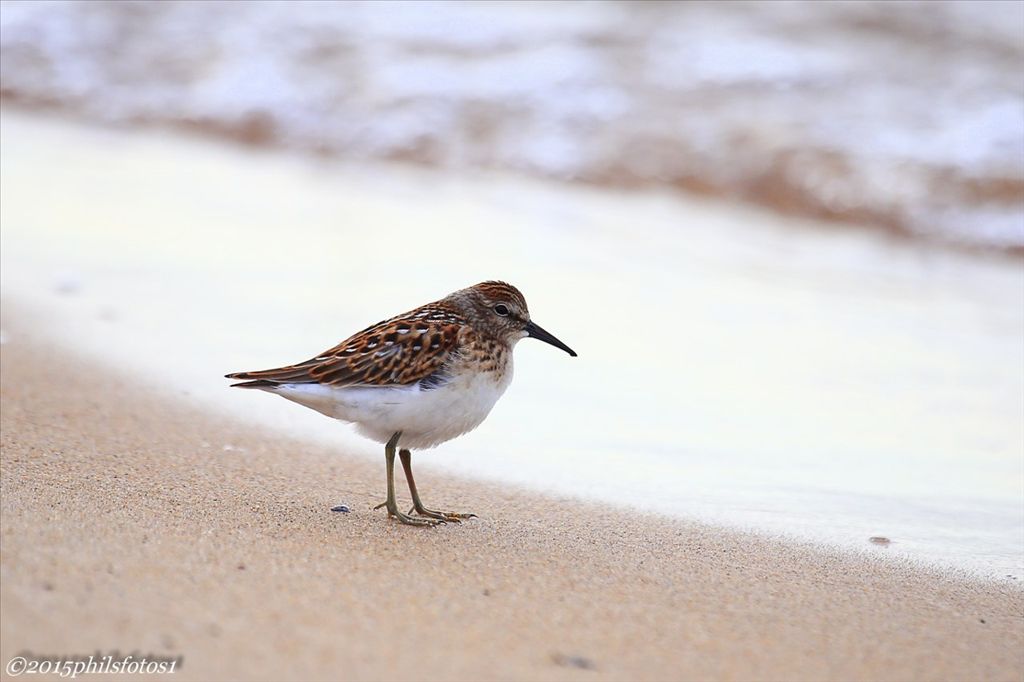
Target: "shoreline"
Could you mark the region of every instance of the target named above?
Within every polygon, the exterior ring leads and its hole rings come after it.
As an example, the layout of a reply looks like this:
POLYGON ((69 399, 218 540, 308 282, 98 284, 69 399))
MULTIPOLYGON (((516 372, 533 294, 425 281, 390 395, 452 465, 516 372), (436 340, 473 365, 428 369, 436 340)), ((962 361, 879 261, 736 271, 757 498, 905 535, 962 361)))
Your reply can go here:
POLYGON ((851 231, 834 232, 734 206, 655 194, 617 195, 519 181, 416 173, 396 167, 356 168, 154 134, 29 118, 4 109, 2 280, 6 296, 29 305, 50 338, 72 337, 80 355, 189 397, 227 419, 235 417, 377 460, 377 449, 329 419, 267 396, 225 394, 223 372, 245 366, 270 366, 322 348, 368 323, 474 281, 503 276, 528 292, 539 322, 584 345, 585 362, 568 362, 536 344, 522 344, 511 392, 479 429, 422 458, 424 467, 518 486, 544 494, 576 495, 681 518, 823 544, 913 557, 931 563, 1024 579, 1020 468, 1022 391, 1020 270, 1009 260, 921 252, 851 231), (686 339, 682 362, 667 367, 653 354, 637 354, 631 374, 619 371, 617 335, 592 333, 603 300, 617 307, 621 327, 639 329, 668 307, 688 314, 665 318, 665 334, 686 339), (557 232, 560 253, 587 254, 580 259, 509 257, 488 247, 488 233, 511 232, 517 255, 557 232), (396 267, 407 275, 381 283, 374 259, 353 260, 345 254, 386 252, 397 239, 419 247, 396 252, 396 267), (643 247, 617 236, 626 217, 643 225, 652 239, 643 247), (566 272, 589 297, 574 303, 557 292, 566 272), (645 267, 626 266, 615 285, 605 275, 622 258, 645 267), (878 534, 895 540, 887 549, 867 545, 878 534), (679 240, 678 224, 701 225, 679 240), (627 394, 636 397, 624 410, 615 397, 627 394))
POLYGON ((183 657, 182 679, 393 679, 413 676, 426 679, 692 679, 1018 679, 1024 669, 1024 593, 1016 583, 973 580, 890 561, 876 561, 692 523, 540 496, 500 485, 445 477, 427 468, 418 478, 429 504, 476 511, 482 518, 437 529, 404 528, 369 510, 383 493, 383 464, 222 419, 61 349, 37 334, 15 303, 4 300, 2 384, 2 655, 5 662, 21 651, 74 654, 117 649, 183 657), (338 502, 350 506, 351 515, 328 512, 338 502))

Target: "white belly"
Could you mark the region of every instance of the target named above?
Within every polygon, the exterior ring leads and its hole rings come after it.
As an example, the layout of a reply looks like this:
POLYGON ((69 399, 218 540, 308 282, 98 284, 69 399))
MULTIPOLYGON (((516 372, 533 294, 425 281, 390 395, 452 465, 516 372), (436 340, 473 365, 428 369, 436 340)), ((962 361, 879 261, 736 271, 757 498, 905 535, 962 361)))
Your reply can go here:
POLYGON ((476 373, 457 376, 444 385, 426 391, 418 386, 387 388, 354 387, 336 388, 315 384, 283 384, 267 390, 337 419, 356 424, 360 434, 384 444, 398 431, 402 431, 399 447, 414 449, 430 448, 470 431, 481 423, 511 382, 512 370, 510 361, 503 373, 476 373))

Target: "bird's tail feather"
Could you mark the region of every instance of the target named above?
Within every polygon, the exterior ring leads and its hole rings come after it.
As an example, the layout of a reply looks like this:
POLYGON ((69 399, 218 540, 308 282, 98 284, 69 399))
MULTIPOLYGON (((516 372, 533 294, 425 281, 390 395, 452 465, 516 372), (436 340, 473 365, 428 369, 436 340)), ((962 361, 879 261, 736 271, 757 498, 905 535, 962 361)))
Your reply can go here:
MULTIPOLYGON (((231 387, 248 388, 256 388, 260 389, 277 387, 280 383, 266 380, 254 380, 231 384, 231 387)), ((231 375, 227 375, 227 378, 232 378, 231 375)))

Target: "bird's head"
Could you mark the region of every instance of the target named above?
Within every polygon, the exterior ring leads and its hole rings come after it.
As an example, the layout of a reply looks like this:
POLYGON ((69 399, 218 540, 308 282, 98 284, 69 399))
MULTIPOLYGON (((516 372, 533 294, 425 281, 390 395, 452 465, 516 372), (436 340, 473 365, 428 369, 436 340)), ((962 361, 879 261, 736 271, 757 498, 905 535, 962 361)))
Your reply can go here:
POLYGON ((523 338, 530 337, 543 341, 566 352, 573 357, 578 356, 573 350, 531 320, 527 304, 522 294, 516 287, 501 281, 487 281, 453 293, 446 298, 465 315, 474 327, 483 331, 494 338, 502 340, 511 346, 523 338))

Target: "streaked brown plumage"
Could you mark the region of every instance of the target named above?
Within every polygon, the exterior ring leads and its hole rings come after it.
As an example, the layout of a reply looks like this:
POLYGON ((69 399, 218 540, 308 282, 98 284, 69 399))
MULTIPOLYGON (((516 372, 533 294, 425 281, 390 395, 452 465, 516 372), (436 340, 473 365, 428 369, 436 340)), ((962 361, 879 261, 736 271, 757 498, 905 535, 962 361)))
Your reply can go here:
POLYGON ((418 517, 400 514, 394 504, 393 463, 396 446, 428 448, 476 428, 511 381, 511 349, 522 337, 533 336, 576 356, 575 352, 531 321, 525 299, 516 288, 504 282, 490 281, 457 291, 442 299, 375 324, 307 361, 274 369, 228 374, 228 378, 243 380, 234 386, 270 391, 340 420, 355 423, 361 433, 386 444, 389 477, 388 512, 404 523, 428 525, 436 521, 458 520, 460 515, 429 511, 420 504, 411 473, 411 453, 405 448, 401 453, 418 517))
POLYGON ((406 385, 422 381, 441 369, 458 344, 459 335, 467 323, 458 313, 439 302, 425 306, 378 323, 352 336, 315 357, 301 363, 273 369, 229 374, 227 378, 282 383, 302 383, 313 382, 337 387, 406 385))

